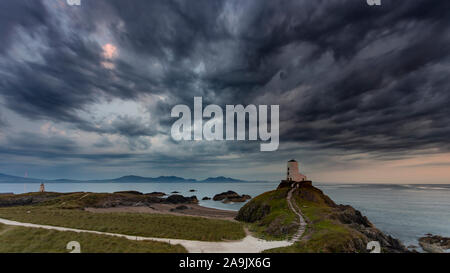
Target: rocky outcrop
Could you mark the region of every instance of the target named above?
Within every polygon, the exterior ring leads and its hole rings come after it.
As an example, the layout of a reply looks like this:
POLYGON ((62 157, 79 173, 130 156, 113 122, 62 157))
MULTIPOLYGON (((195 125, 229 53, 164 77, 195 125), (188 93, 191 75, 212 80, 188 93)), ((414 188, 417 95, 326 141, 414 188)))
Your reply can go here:
POLYGON ((419 238, 419 244, 422 248, 425 251, 431 253, 443 253, 447 250, 450 249, 450 238, 444 237, 438 235, 426 234, 426 236, 424 237, 419 238))
POLYGON ((37 204, 43 202, 59 197, 65 194, 61 193, 43 192, 45 193, 31 193, 12 195, 2 195, 0 198, 0 207, 21 206, 37 204))
POLYGON ((206 197, 206 196, 201 199, 203 200, 211 200, 211 198, 210 197, 206 197))
POLYGON ((143 193, 138 191, 118 191, 113 193, 118 194, 128 194, 139 195, 143 195, 143 193))
POLYGON ((237 217, 236 215, 236 220, 241 221, 252 223, 256 222, 256 221, 260 220, 270 213, 271 207, 267 204, 261 204, 257 202, 249 202, 239 210, 237 217))
POLYGON ((365 227, 374 227, 372 223, 369 221, 367 217, 362 215, 360 211, 356 210, 352 207, 348 205, 339 205, 338 204, 337 209, 334 213, 330 215, 330 218, 339 220, 340 222, 344 224, 355 225, 359 226, 361 225, 365 227))
POLYGON ((195 196, 187 197, 180 195, 172 195, 164 199, 165 194, 160 192, 156 192, 145 194, 135 191, 120 191, 122 192, 108 193, 52 193, 48 192, 42 193, 32 193, 3 196, 0 197, 0 207, 33 205, 42 203, 56 205, 62 208, 84 208, 89 207, 100 208, 104 208, 126 206, 151 206, 151 204, 159 203, 178 204, 195 204, 199 202, 195 196))
POLYGON ((252 198, 248 195, 240 195, 235 192, 230 190, 230 191, 219 193, 221 194, 216 194, 213 198, 214 201, 222 201, 223 203, 240 202, 244 202, 252 198))
POLYGON ((152 193, 148 193, 144 194, 147 196, 160 197, 166 196, 167 195, 163 192, 150 192, 152 193))
POLYGON ((185 197, 181 195, 170 195, 170 196, 166 198, 163 202, 165 203, 176 204, 184 203, 197 204, 198 202, 197 196, 185 197))
POLYGON ((13 198, 9 199, 1 199, 0 202, 0 207, 19 206, 29 205, 40 202, 35 200, 37 199, 36 198, 30 197, 26 196, 28 197, 13 198))
POLYGON ((220 201, 230 197, 238 197, 239 195, 235 192, 230 190, 230 191, 219 193, 221 194, 216 194, 213 198, 214 201, 220 201))

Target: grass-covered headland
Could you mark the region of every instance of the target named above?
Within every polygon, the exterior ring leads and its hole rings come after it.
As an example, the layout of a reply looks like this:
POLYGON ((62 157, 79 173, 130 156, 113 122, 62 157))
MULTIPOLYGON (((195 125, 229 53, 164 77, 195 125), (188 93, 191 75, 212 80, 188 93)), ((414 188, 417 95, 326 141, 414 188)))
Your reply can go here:
MULTIPOLYGON (((369 241, 378 241, 381 246, 382 252, 407 252, 406 248, 397 240, 381 232, 361 213, 350 206, 337 205, 320 190, 312 186, 310 182, 300 184, 299 188, 294 190, 292 196, 307 222, 306 230, 301 239, 290 246, 281 248, 267 250, 266 252, 277 252, 284 253, 288 252, 303 253, 340 253, 344 252, 351 253, 368 252, 366 246, 369 241)), ((238 214, 237 219, 248 223, 259 237, 269 238, 290 239, 295 232, 298 226, 295 216, 288 208, 286 197, 291 189, 289 183, 281 183, 278 189, 259 195, 242 207, 238 214)))

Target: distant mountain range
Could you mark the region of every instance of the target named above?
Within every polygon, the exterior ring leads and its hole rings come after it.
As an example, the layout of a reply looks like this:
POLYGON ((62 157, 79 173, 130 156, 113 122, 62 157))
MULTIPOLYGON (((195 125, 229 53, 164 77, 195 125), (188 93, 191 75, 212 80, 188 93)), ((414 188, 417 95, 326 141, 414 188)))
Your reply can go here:
POLYGON ((251 181, 240 180, 228 177, 221 176, 215 177, 210 177, 206 179, 202 180, 192 179, 186 179, 181 177, 173 176, 146 177, 131 175, 124 176, 117 178, 112 179, 92 180, 82 180, 60 179, 51 180, 45 179, 41 179, 22 177, 3 174, 0 173, 0 183, 4 182, 15 183, 79 183, 147 183, 156 182, 160 183, 183 182, 196 183, 194 182, 216 183, 251 182, 251 181))

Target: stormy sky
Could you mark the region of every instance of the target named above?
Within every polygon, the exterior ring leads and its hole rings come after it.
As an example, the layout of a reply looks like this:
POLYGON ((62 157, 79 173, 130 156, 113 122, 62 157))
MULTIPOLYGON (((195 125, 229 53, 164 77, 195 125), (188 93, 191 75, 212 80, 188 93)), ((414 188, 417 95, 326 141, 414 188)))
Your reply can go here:
POLYGON ((81 0, 81 6, 69 6, 64 0, 1 0, 0 5, 0 173, 32 177, 86 179, 109 178, 131 174, 146 176, 173 175, 196 178, 222 175, 251 180, 278 180, 284 177, 285 162, 293 157, 300 162, 301 171, 316 182, 450 183, 450 0, 382 0, 382 6, 368 6, 365 0, 244 0, 183 0, 132 0, 81 0), (233 104, 280 105, 280 146, 276 152, 260 152, 258 141, 172 141, 170 127, 176 119, 169 117, 172 106, 179 104, 193 105, 193 96, 202 96, 204 104, 233 104))

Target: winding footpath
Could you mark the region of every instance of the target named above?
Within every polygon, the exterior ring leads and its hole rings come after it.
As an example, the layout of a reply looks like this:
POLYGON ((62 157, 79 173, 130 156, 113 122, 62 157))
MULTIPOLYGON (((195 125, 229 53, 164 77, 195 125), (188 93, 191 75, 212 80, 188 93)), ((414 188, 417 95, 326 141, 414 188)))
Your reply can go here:
POLYGON ((211 242, 191 240, 147 237, 127 235, 121 234, 71 228, 19 222, 0 218, 0 223, 7 225, 34 228, 40 228, 50 230, 75 232, 80 233, 88 233, 102 235, 121 237, 131 240, 143 241, 148 240, 168 243, 173 245, 180 244, 190 253, 258 253, 268 249, 282 247, 290 246, 301 237, 304 232, 306 225, 305 221, 301 214, 301 212, 297 205, 291 201, 293 189, 288 193, 287 200, 290 209, 299 217, 299 228, 297 232, 290 241, 286 240, 280 241, 268 241, 260 239, 248 234, 244 239, 237 241, 211 242))
POLYGON ((300 209, 296 203, 297 202, 292 202, 292 194, 295 190, 297 188, 292 188, 289 192, 287 196, 287 200, 289 208, 296 214, 299 220, 299 227, 297 232, 291 239, 292 242, 298 241, 301 238, 305 231, 307 224, 302 214, 300 209))

